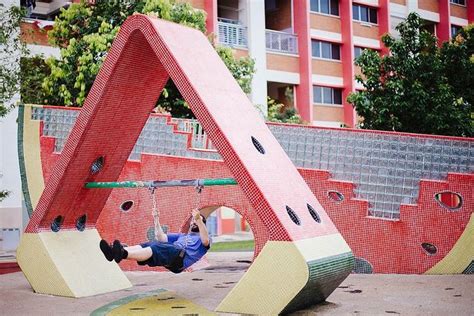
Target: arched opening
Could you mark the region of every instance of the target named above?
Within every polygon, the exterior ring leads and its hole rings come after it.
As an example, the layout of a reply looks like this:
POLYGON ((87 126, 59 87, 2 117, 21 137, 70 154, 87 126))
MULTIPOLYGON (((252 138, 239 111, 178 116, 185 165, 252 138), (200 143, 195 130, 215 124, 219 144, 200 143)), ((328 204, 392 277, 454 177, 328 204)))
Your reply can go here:
POLYGON ((253 260, 255 249, 255 244, 254 235, 250 225, 241 214, 241 212, 226 206, 211 206, 200 209, 201 214, 206 217, 207 222, 206 226, 212 239, 212 245, 207 255, 210 266, 206 269, 217 270, 227 269, 232 270, 247 269, 253 260))

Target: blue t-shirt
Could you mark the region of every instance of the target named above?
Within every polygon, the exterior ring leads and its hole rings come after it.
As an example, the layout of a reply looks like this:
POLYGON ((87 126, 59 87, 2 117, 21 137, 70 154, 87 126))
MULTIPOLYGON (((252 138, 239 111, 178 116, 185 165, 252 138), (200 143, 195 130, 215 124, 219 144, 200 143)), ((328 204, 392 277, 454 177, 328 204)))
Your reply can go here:
POLYGON ((168 243, 171 243, 182 249, 185 249, 186 254, 183 263, 183 267, 186 269, 199 260, 205 255, 210 247, 211 241, 209 237, 209 247, 204 246, 201 240, 199 233, 195 233, 191 232, 190 234, 177 233, 173 233, 167 234, 168 239, 168 243))

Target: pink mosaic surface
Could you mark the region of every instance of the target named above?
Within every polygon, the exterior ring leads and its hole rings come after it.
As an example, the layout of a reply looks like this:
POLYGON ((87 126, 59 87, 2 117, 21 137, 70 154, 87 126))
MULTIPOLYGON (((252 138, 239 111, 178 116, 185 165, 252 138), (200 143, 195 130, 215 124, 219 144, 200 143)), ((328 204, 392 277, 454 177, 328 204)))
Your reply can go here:
MULTIPOLYGON (((27 232, 49 230, 51 224, 58 215, 64 216, 63 229, 74 229, 76 219, 83 214, 87 215, 87 225, 94 226, 112 190, 88 190, 83 188, 84 183, 90 181, 117 181, 128 157, 169 74, 212 140, 253 209, 252 216, 258 217, 258 227, 266 227, 266 232, 257 228, 254 232, 257 239, 284 240, 293 240, 337 233, 336 228, 288 157, 213 49, 206 37, 196 30, 136 14, 124 24, 98 76, 64 148, 49 177, 44 191, 28 225, 27 232), (104 168, 96 174, 90 173, 90 166, 99 157, 104 157, 104 168), (308 204, 315 208, 322 220, 321 224, 314 221, 308 211, 308 204), (262 145, 266 153, 259 152, 252 141, 252 137, 262 145), (298 219, 293 221, 286 210, 288 205, 298 219), (199 56, 199 64, 196 59, 189 56, 199 56)), ((155 171, 153 178, 167 178, 155 171)))

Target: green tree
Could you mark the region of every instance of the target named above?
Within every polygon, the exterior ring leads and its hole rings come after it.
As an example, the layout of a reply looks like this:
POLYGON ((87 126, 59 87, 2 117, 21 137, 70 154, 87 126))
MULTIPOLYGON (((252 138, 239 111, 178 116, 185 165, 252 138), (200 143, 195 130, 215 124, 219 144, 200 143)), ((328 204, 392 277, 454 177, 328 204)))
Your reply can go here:
MULTIPOLYGON (((95 5, 90 5, 84 2, 71 5, 67 10, 63 10, 56 20, 53 30, 48 33, 51 44, 61 48, 61 58, 57 60, 50 57, 47 62, 51 69, 51 75, 44 80, 43 85, 47 95, 46 102, 50 104, 62 104, 70 106, 82 106, 84 101, 120 27, 127 17, 136 12, 152 15, 160 18, 189 26, 205 32, 205 13, 200 10, 196 10, 188 3, 177 2, 173 0, 138 0, 136 1, 97 1, 95 5)), ((249 91, 251 78, 254 72, 253 61, 249 58, 242 58, 238 60, 230 56, 227 48, 215 48, 244 90, 249 91)), ((167 84, 157 104, 159 108, 179 117, 191 117, 192 113, 175 86, 170 79, 167 84)))
POLYGON ((267 102, 268 114, 266 119, 271 122, 285 123, 300 124, 304 123, 294 107, 285 106, 284 104, 277 101, 267 96, 267 102))
MULTIPOLYGON (((20 24, 24 15, 24 11, 20 8, 16 6, 7 7, 2 3, 0 3, 0 118, 6 116, 15 105, 12 101, 13 96, 18 93, 20 88, 20 70, 19 63, 21 57, 26 55, 28 51, 25 44, 21 42, 20 35, 20 24)), ((0 202, 4 200, 10 193, 8 190, 0 189, 0 202)))
POLYGON ((224 46, 215 46, 216 51, 232 74, 244 92, 248 95, 251 91, 251 85, 253 74, 255 70, 254 66, 255 64, 253 59, 246 57, 242 57, 237 59, 233 56, 233 52, 231 48, 224 46))
MULTIPOLYGON (((375 51, 366 50, 356 60, 356 65, 361 67, 362 76, 356 76, 356 80, 362 84, 365 90, 351 94, 348 98, 348 102, 354 106, 357 112, 363 119, 360 125, 361 128, 433 134, 464 136, 473 136, 473 131, 471 115, 472 105, 453 85, 454 80, 450 80, 446 70, 454 64, 448 65, 443 59, 435 37, 422 29, 423 21, 416 13, 411 13, 406 20, 396 27, 401 36, 398 40, 388 34, 382 37, 383 44, 390 49, 390 55, 381 56, 375 51)), ((472 61, 465 57, 462 62, 472 67, 472 61)), ((461 81, 458 86, 463 86, 461 81)))
POLYGON ((23 57, 20 62, 21 68, 20 76, 21 78, 20 92, 21 98, 22 103, 28 104, 44 104, 46 98, 44 89, 42 87, 42 83, 50 74, 50 69, 46 63, 42 56, 34 56, 32 57, 23 57))
POLYGON ((5 116, 14 105, 11 100, 15 94, 19 92, 20 82, 20 58, 28 53, 28 51, 25 44, 21 42, 20 35, 20 24, 25 12, 21 8, 14 6, 8 7, 0 3, 0 117, 5 116))
MULTIPOLYGON (((470 106, 471 116, 472 114, 472 105, 474 105, 474 76, 474 24, 471 24, 460 30, 454 38, 449 42, 444 43, 440 51, 440 55, 443 67, 443 71, 457 98, 459 103, 465 103, 470 106)), ((471 120, 471 125, 474 121, 474 120, 471 120)))

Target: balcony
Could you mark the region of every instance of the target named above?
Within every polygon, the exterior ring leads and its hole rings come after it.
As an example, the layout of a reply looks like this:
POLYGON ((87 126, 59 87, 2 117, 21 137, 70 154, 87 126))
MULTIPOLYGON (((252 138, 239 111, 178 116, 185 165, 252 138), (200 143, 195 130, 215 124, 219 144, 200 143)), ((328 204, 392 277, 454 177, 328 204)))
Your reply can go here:
POLYGON ((36 0, 36 6, 33 10, 33 7, 26 8, 26 17, 39 20, 54 21, 55 17, 59 15, 61 8, 68 8, 72 1, 60 0, 36 0))
POLYGON ((224 18, 218 18, 218 39, 220 44, 227 46, 239 48, 239 47, 243 48, 247 47, 247 28, 240 24, 238 21, 224 18))
POLYGON ((269 51, 284 53, 289 54, 294 54, 294 55, 298 54, 297 36, 289 33, 270 30, 266 30, 266 49, 269 51))
POLYGON ((177 130, 184 132, 191 133, 191 148, 196 149, 217 152, 210 139, 209 139, 202 126, 198 121, 194 119, 190 119, 172 118, 172 122, 177 125, 177 130))

